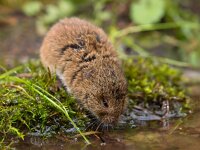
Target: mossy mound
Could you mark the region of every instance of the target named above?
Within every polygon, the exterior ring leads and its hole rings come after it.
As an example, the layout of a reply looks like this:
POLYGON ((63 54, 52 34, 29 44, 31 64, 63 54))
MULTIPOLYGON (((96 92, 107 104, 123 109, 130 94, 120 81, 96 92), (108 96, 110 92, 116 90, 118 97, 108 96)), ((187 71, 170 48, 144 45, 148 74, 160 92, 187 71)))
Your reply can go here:
POLYGON ((184 85, 182 81, 181 71, 170 66, 166 64, 164 64, 156 60, 154 60, 147 58, 146 59, 137 57, 137 58, 133 59, 135 58, 128 59, 123 62, 125 73, 126 76, 128 81, 129 87, 128 89, 130 98, 135 100, 135 102, 140 102, 141 100, 147 102, 155 102, 167 100, 171 101, 172 100, 185 101, 186 97, 186 92, 184 88, 184 85))
POLYGON ((160 120, 160 121, 164 118, 168 118, 181 117, 186 115, 186 113, 190 108, 189 104, 190 100, 187 95, 187 91, 184 84, 182 76, 182 72, 174 67, 168 65, 160 62, 160 61, 148 58, 134 57, 123 60, 123 65, 126 77, 129 85, 128 90, 129 103, 127 111, 125 114, 125 119, 126 124, 132 125, 134 124, 133 120, 141 120, 145 121, 156 120, 160 120))
MULTIPOLYGON (((70 135, 76 132, 72 122, 66 118, 62 111, 60 111, 51 103, 47 99, 47 97, 64 109, 66 109, 70 117, 79 128, 83 131, 85 130, 90 121, 87 117, 84 112, 80 110, 74 98, 68 94, 66 92, 56 79, 56 76, 52 76, 49 72, 44 69, 37 59, 19 67, 6 71, 2 71, 0 77, 0 134, 2 135, 2 139, 11 134, 22 138, 28 134, 50 136, 56 133, 61 132, 66 133, 70 135)), ((129 97, 130 101, 129 110, 133 108, 135 104, 137 105, 142 102, 149 103, 158 103, 158 105, 162 105, 162 100, 167 100, 171 101, 176 100, 185 102, 186 97, 184 89, 181 79, 181 72, 167 65, 148 59, 138 58, 136 59, 127 59, 123 64, 125 72, 129 85, 129 97)))
POLYGON ((84 113, 78 110, 78 106, 73 97, 66 93, 64 89, 58 82, 56 79, 56 76, 53 76, 48 72, 44 69, 39 61, 32 61, 22 66, 18 67, 6 72, 0 76, 0 94, 1 98, 0 105, 0 133, 5 136, 10 133, 14 134, 22 138, 28 133, 37 135, 50 136, 58 132, 62 132, 70 134, 76 132, 73 128, 73 126, 69 120, 59 111, 50 103, 45 99, 47 93, 43 92, 46 91, 50 94, 59 99, 68 112, 70 116, 79 128, 83 129, 85 128, 85 124, 88 120, 84 113), (38 94, 33 88, 33 84, 41 87, 38 89, 43 95, 38 94), (26 81, 31 84, 25 84, 26 81), (41 92, 40 88, 43 89, 41 92))

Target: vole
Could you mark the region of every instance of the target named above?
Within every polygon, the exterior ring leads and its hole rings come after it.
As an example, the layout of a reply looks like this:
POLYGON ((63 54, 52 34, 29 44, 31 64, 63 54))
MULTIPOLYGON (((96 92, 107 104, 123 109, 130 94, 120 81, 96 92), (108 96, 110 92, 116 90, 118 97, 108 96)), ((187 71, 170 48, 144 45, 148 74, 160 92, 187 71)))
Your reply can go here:
POLYGON ((40 55, 42 63, 44 67, 49 69, 52 73, 56 73, 66 88, 68 92, 72 94, 83 106, 85 108, 91 112, 102 124, 107 125, 112 125, 117 123, 119 117, 122 113, 127 104, 127 100, 126 96, 127 92, 127 83, 123 72, 121 66, 119 59, 117 57, 117 53, 114 49, 112 45, 104 31, 100 28, 92 24, 87 21, 77 18, 65 18, 54 25, 49 31, 43 41, 42 45, 40 49, 40 55))

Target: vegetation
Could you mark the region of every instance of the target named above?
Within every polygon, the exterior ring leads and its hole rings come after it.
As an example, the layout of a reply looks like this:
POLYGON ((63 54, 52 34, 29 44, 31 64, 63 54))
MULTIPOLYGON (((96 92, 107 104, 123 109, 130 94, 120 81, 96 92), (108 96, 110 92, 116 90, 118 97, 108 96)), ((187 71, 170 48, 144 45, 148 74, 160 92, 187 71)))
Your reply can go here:
POLYGON ((134 50, 138 55, 144 56, 143 53, 156 55, 148 49, 155 49, 162 45, 169 45, 171 49, 175 49, 175 51, 166 50, 163 52, 167 57, 188 63, 193 66, 200 67, 200 35, 198 34, 200 31, 199 17, 187 9, 183 9, 189 2, 189 0, 176 0, 178 1, 170 0, 166 1, 162 0, 141 0, 130 2, 128 0, 122 1, 118 0, 114 1, 108 0, 93 1, 91 4, 89 0, 80 1, 78 0, 73 1, 65 0, 59 0, 55 3, 45 4, 39 1, 29 1, 24 4, 22 8, 24 13, 30 16, 36 16, 37 20, 37 28, 39 33, 45 33, 51 24, 64 17, 76 16, 86 18, 103 27, 110 27, 106 29, 114 43, 118 42, 126 47, 134 50), (144 25, 150 26, 152 32, 148 32, 148 34, 143 33, 143 31, 150 31, 143 28, 144 25), (123 27, 126 32, 122 34, 119 30, 120 36, 116 36, 116 32, 123 27), (174 32, 154 32, 161 29, 170 29, 174 32), (138 32, 141 34, 138 34, 127 36, 127 34, 135 33, 138 32), (130 23, 133 24, 132 28, 125 26, 130 23), (84 10, 91 10, 91 13, 84 10), (131 43, 125 41, 132 41, 131 43), (154 42, 150 41, 154 40, 154 42), (118 25, 123 24, 125 25, 118 25))
MULTIPOLYGON (((2 138, 6 138, 10 134, 14 135, 23 139, 25 135, 30 134, 48 137, 58 133, 66 133, 69 135, 77 133, 77 131, 83 136, 87 143, 89 142, 81 131, 84 131, 90 123, 90 121, 86 116, 84 112, 80 110, 73 97, 66 93, 66 92, 58 82, 55 76, 53 76, 48 72, 44 70, 39 61, 34 60, 26 64, 4 72, 0 76, 0 94, 1 98, 0 105, 0 133, 2 134, 2 138)), ((186 96, 182 86, 180 72, 171 68, 167 65, 158 63, 152 60, 146 60, 141 58, 133 59, 129 58, 124 61, 125 72, 129 83, 129 98, 132 103, 138 104, 145 100, 148 104, 156 100, 160 106, 163 100, 171 100, 175 98, 185 103, 186 96)), ((134 105, 128 108, 133 109, 134 105)))
POLYGON ((180 71, 170 67, 168 65, 159 63, 159 62, 148 59, 136 58, 134 59, 129 59, 126 61, 124 63, 125 72, 129 83, 129 92, 131 97, 135 95, 137 95, 137 96, 133 98, 136 99, 139 95, 137 94, 141 94, 140 99, 148 101, 158 101, 158 99, 167 100, 172 100, 174 99, 179 100, 183 100, 187 97, 185 97, 185 93, 183 85, 181 85, 181 73, 180 71))
MULTIPOLYGON (((0 88, 1 89, 0 94, 2 97, 0 104, 1 107, 0 114, 1 121, 0 126, 0 131, 5 137, 8 133, 12 133, 16 135, 21 138, 25 137, 22 131, 27 132, 39 132, 38 134, 45 136, 51 135, 57 131, 63 130, 65 132, 70 129, 74 127, 77 131, 81 131, 77 126, 81 127, 85 127, 85 123, 87 119, 80 111, 72 111, 72 108, 76 108, 75 106, 74 99, 66 93, 64 89, 56 87, 56 78, 52 76, 47 72, 44 71, 39 62, 34 62, 21 66, 2 74, 0 77, 1 81, 0 88), (57 99, 63 100, 62 103, 57 99), (73 120, 69 117, 73 117, 73 120), (66 121, 65 117, 68 119, 66 121), (12 74, 12 76, 9 75, 12 74)), ((83 136, 87 143, 89 143, 89 141, 83 136)), ((82 135, 82 132, 79 133, 82 135)))
POLYGON ((129 87, 128 86, 129 96, 129 110, 133 109, 135 105, 137 106, 141 106, 146 109, 151 111, 154 113, 157 111, 166 111, 161 109, 163 109, 164 103, 169 102, 170 111, 175 113, 175 115, 179 116, 183 116, 182 113, 187 111, 190 107, 190 100, 188 96, 187 97, 187 92, 184 85, 181 71, 174 68, 164 63, 162 63, 158 60, 149 59, 148 57, 147 59, 135 57, 133 58, 127 58, 124 62, 125 73, 128 81, 129 87), (173 104, 177 103, 177 102, 181 104, 181 107, 177 107, 173 104))
MULTIPOLYGON (((113 1, 109 0, 89 1, 91 0, 59 0, 55 1, 47 0, 12 0, 2 1, 0 0, 0 5, 4 5, 22 12, 27 16, 36 19, 36 26, 39 34, 44 34, 53 23, 64 17, 68 17, 75 16, 88 19, 98 25, 105 29, 119 49, 122 47, 134 50, 138 55, 143 56, 145 54, 158 56, 157 51, 162 52, 159 55, 189 64, 186 66, 200 67, 200 35, 198 34, 200 31, 199 16, 191 9, 196 5, 195 0, 170 0, 166 1, 162 0, 138 0, 134 1, 124 0, 125 1, 117 0, 113 1), (165 31, 161 31, 161 29, 165 29, 165 31), (131 34, 136 33, 138 34, 131 34)), ((6 17, 5 15, 0 15, 1 18, 6 17)))

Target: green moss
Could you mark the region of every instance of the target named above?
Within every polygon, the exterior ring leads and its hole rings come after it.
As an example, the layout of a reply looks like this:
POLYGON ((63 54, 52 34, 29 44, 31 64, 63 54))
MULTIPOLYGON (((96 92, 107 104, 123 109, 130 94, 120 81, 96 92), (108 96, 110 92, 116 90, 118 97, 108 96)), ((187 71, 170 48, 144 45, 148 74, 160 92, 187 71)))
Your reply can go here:
MULTIPOLYGON (((63 132, 70 136, 72 134, 76 133, 74 126, 70 120, 65 117, 67 116, 46 98, 48 98, 55 102, 62 109, 66 109, 70 117, 81 130, 84 131, 89 120, 84 113, 79 108, 74 98, 68 94, 65 91, 56 79, 56 76, 52 76, 49 72, 45 71, 39 61, 32 61, 22 66, 18 67, 6 72, 2 72, 0 76, 0 98, 1 96, 0 105, 0 134, 2 135, 2 139, 7 137, 9 134, 22 138, 28 133, 30 134, 44 136, 51 136, 59 132, 63 132)), ((149 59, 138 58, 136 59, 128 59, 124 61, 123 65, 129 85, 128 89, 129 91, 129 99, 134 104, 138 104, 142 101, 149 102, 156 102, 160 103, 164 100, 175 100, 184 101, 186 98, 184 88, 181 81, 181 72, 165 64, 149 59)), ((133 105, 130 105, 130 110, 131 108, 133 105)))
MULTIPOLYGON (((41 95, 34 91, 32 87, 37 84, 41 89, 48 92, 58 99, 61 100, 62 104, 68 112, 73 119, 73 120, 79 128, 83 130, 85 126, 84 122, 88 120, 85 116, 83 112, 79 111, 76 103, 73 97, 66 93, 64 89, 59 86, 55 76, 51 76, 49 72, 47 72, 41 67, 42 65, 37 61, 33 61, 23 66, 6 73, 0 75, 0 94, 1 98, 0 105, 0 132, 3 136, 1 137, 6 137, 6 135, 11 134, 17 135, 17 136, 22 138, 28 133, 46 136, 50 136, 59 131, 65 132, 69 129, 73 128, 72 123, 60 112, 48 101, 41 95), (34 85, 29 85, 22 82, 18 82, 16 79, 20 79, 21 77, 22 81, 26 81, 34 85), (15 77, 14 79, 9 77, 15 77)), ((41 91, 44 95, 48 94, 41 91)), ((74 128, 74 132, 76 131, 74 128)))
POLYGON ((134 104, 138 104, 142 102, 151 103, 155 102, 162 106, 162 101, 168 100, 169 101, 173 101, 186 102, 187 96, 186 97, 186 93, 182 80, 182 75, 181 71, 170 66, 162 63, 157 60, 153 60, 148 58, 142 58, 139 57, 135 58, 130 58, 124 61, 123 63, 125 72, 128 82, 129 85, 128 89, 129 93, 129 97, 132 101, 134 104))

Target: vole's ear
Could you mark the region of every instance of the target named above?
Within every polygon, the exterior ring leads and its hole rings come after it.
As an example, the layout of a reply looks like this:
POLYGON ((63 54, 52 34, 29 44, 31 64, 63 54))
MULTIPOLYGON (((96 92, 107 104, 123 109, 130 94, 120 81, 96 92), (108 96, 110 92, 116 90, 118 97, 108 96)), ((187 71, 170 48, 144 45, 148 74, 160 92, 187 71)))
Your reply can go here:
POLYGON ((85 41, 79 37, 80 38, 76 38, 77 41, 79 46, 84 47, 85 45, 85 41))
POLYGON ((100 43, 101 41, 100 37, 97 33, 96 35, 96 41, 100 43))

